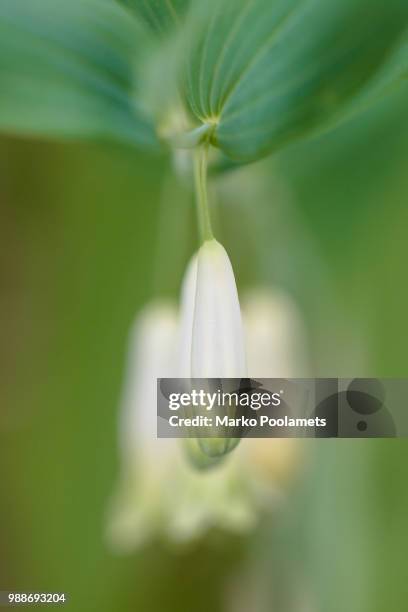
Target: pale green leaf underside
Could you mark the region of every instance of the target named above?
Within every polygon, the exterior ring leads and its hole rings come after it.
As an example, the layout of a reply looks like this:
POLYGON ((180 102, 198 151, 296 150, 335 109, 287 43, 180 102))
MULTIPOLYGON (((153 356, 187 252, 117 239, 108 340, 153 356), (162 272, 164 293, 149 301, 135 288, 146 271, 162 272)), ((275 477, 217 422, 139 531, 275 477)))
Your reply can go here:
POLYGON ((138 17, 142 19, 151 30, 158 34, 163 34, 172 28, 181 24, 182 19, 190 0, 117 0, 123 5, 131 9, 138 17))
MULTIPOLYGON (((187 52, 184 56, 184 95, 191 112, 199 121, 214 123, 213 143, 234 159, 247 161, 259 158, 285 143, 323 125, 346 110, 346 105, 363 90, 388 62, 393 66, 393 55, 406 31, 408 23, 408 2, 403 0, 225 0, 206 4, 207 10, 200 4, 192 18, 192 34, 187 52)), ((401 54, 399 70, 407 56, 401 54)))
POLYGON ((144 146, 152 146, 155 142, 155 134, 143 111, 134 100, 133 56, 141 34, 136 22, 112 0, 0 0, 0 129, 11 132, 58 137, 83 138, 112 138, 144 146))

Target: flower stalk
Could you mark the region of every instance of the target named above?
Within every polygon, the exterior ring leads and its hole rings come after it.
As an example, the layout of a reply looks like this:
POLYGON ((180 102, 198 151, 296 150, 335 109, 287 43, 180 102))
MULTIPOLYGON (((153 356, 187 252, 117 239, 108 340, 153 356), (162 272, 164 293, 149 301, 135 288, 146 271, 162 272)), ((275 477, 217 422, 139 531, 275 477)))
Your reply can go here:
POLYGON ((212 228, 207 189, 207 180, 208 152, 209 144, 207 141, 198 146, 195 152, 194 167, 195 190, 196 194, 198 218, 201 238, 203 242, 207 240, 212 240, 214 237, 212 228))

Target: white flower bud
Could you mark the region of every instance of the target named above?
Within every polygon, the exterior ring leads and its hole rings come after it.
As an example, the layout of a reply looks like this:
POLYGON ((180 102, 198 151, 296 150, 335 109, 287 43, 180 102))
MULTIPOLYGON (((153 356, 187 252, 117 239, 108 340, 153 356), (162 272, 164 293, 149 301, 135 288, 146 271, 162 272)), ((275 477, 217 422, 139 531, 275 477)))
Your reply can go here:
MULTIPOLYGON (((231 263, 225 249, 215 239, 204 242, 197 255, 197 275, 191 349, 191 379, 213 378, 241 378, 247 375, 243 328, 238 295, 231 263)), ((206 438, 199 438, 198 442, 201 449, 210 457, 221 457, 234 448, 239 440, 214 436, 206 438)), ((224 381, 223 392, 236 391, 236 383, 232 384, 231 388, 227 388, 224 381)), ((209 392, 217 391, 217 388, 210 388, 209 392)))
POLYGON ((191 377, 196 378, 238 378, 247 376, 243 329, 239 302, 235 280, 230 260, 223 246, 214 239, 204 242, 198 253, 197 268, 197 280, 192 339, 191 366, 191 377))

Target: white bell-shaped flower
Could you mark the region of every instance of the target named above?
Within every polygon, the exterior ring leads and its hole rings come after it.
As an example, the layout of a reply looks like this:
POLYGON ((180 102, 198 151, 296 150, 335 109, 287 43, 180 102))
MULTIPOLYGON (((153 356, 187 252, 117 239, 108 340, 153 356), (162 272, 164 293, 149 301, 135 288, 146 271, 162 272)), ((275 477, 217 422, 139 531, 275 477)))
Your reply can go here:
MULTIPOLYGON (((230 260, 223 246, 214 239, 205 241, 199 250, 197 258, 197 275, 191 349, 191 378, 196 379, 221 378, 234 379, 245 378, 247 374, 244 337, 241 313, 235 279, 230 260)), ((219 427, 212 437, 198 439, 198 443, 202 451, 210 457, 222 457, 236 446, 238 440, 217 436, 219 427)), ((238 390, 235 382, 228 384, 223 380, 223 392, 232 392, 238 390)), ((208 382, 208 392, 215 392, 219 386, 208 382)))
POLYGON ((246 351, 249 369, 249 375, 254 378, 299 378, 308 376, 306 353, 307 342, 303 321, 298 308, 293 299, 283 290, 259 288, 246 293, 243 302, 246 351))
POLYGON ((125 552, 134 548, 150 537, 157 526, 166 495, 166 483, 171 475, 180 453, 178 441, 173 439, 157 439, 156 385, 158 377, 173 377, 177 375, 173 358, 178 328, 177 310, 173 304, 165 302, 158 302, 148 306, 139 314, 131 330, 119 421, 120 476, 119 481, 109 508, 107 526, 107 537, 112 547, 119 552, 125 552))
MULTIPOLYGON (((253 379, 272 378, 299 378, 308 376, 307 341, 303 320, 298 308, 293 299, 285 291, 263 288, 253 290, 246 294, 243 302, 244 322, 249 374, 253 379)), ((301 458, 302 446, 299 440, 292 438, 247 438, 243 444, 247 464, 251 466, 255 482, 267 492, 273 492, 272 485, 277 489, 281 486, 285 486, 302 463, 301 458)))
MULTIPOLYGON (((198 256, 194 255, 191 259, 187 267, 182 284, 178 338, 177 353, 177 377, 191 379, 191 367, 192 341, 194 318, 196 293, 197 285, 197 264, 198 256)), ((205 454, 200 447, 198 440, 191 438, 184 438, 183 443, 184 449, 192 463, 197 467, 202 469, 210 467, 214 462, 211 457, 205 454)), ((185 390, 190 391, 187 387, 185 390)))
POLYGON ((116 551, 129 552, 158 533, 177 541, 196 538, 212 527, 235 531, 247 531, 255 524, 261 512, 274 506, 283 481, 288 478, 299 458, 297 440, 259 439, 245 439, 230 453, 229 439, 181 440, 156 438, 156 378, 239 378, 249 376, 256 378, 305 376, 305 371, 299 367, 305 347, 302 322, 293 303, 286 295, 266 290, 251 292, 243 302, 243 325, 231 263, 223 247, 214 240, 206 242, 189 264, 183 283, 180 317, 173 304, 159 302, 146 307, 137 318, 130 335, 130 346, 120 418, 121 471, 118 484, 109 509, 107 530, 109 542, 116 551), (244 346, 244 328, 248 361, 247 370, 244 346))
POLYGON ((244 339, 242 320, 237 290, 233 271, 229 258, 224 248, 220 243, 213 239, 204 242, 198 253, 196 290, 192 336, 191 363, 191 378, 238 378, 247 376, 244 339))

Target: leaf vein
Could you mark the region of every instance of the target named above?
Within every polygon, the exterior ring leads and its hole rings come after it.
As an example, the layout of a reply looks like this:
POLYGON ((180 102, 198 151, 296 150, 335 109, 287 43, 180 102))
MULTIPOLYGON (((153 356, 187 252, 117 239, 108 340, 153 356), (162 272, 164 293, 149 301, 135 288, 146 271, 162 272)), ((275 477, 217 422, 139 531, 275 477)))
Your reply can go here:
POLYGON ((254 55, 245 66, 236 80, 231 85, 223 99, 220 106, 220 113, 222 113, 227 103, 243 80, 244 80, 257 63, 275 42, 277 36, 289 25, 300 9, 300 5, 303 5, 310 0, 300 0, 300 2, 294 7, 289 10, 276 25, 270 34, 254 55))

